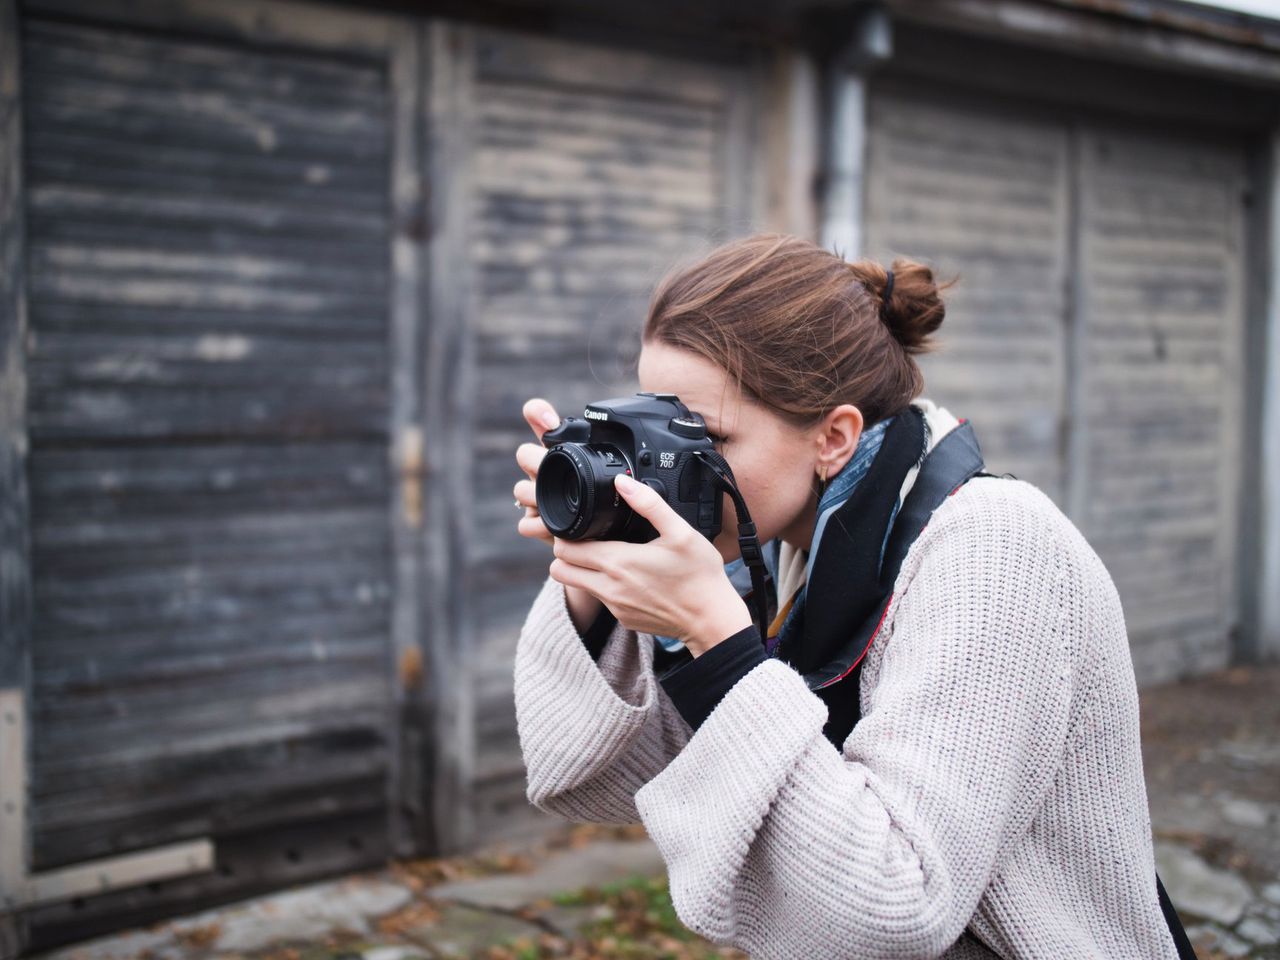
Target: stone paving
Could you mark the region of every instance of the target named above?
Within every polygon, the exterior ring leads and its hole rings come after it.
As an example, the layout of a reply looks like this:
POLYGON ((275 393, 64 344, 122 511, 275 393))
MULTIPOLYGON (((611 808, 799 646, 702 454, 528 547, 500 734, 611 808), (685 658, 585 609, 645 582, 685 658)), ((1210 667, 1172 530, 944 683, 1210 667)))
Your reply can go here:
POLYGON ((35 955, 43 960, 242 960, 257 957, 275 960, 455 960, 483 956, 487 948, 497 944, 532 945, 551 939, 571 940, 587 922, 607 915, 609 907, 557 904, 551 894, 613 884, 639 877, 664 877, 664 862, 640 827, 566 827, 542 843, 491 848, 489 855, 402 863, 332 881, 316 883, 35 955), (461 878, 438 883, 440 875, 463 874, 461 878))
POLYGON ((1144 761, 1159 873, 1184 922, 1202 960, 1209 958, 1280 957, 1280 666, 1230 669, 1212 676, 1142 691, 1144 761))
MULTIPOLYGON (((452 960, 491 956, 538 957, 538 946, 572 941, 588 922, 609 917, 607 904, 558 904, 552 894, 642 877, 663 877, 663 862, 641 828, 567 827, 538 844, 448 861, 411 861, 325 883, 313 884, 42 954, 41 960, 452 960), (504 942, 510 952, 488 952, 504 942)), ((1280 957, 1280 666, 1231 669, 1208 677, 1142 692, 1144 758, 1159 872, 1203 960, 1280 957)), ((606 950, 574 956, 623 956, 606 950)))

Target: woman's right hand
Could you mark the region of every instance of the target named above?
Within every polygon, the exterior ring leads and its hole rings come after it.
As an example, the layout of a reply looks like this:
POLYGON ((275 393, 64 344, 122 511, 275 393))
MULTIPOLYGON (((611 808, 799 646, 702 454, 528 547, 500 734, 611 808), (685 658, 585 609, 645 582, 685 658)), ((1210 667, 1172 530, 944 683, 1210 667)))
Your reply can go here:
MULTIPOLYGON (((516 482, 513 491, 515 500, 525 507, 524 516, 518 521, 517 530, 523 536, 545 541, 549 546, 554 547, 555 538, 541 518, 536 505, 536 482, 538 470, 547 451, 540 441, 544 433, 560 424, 560 419, 550 403, 540 398, 532 398, 524 404, 522 413, 540 442, 520 444, 516 452, 517 463, 529 478, 516 482)), ((584 633, 603 608, 602 602, 586 590, 565 585, 566 603, 573 621, 580 633, 584 633)))

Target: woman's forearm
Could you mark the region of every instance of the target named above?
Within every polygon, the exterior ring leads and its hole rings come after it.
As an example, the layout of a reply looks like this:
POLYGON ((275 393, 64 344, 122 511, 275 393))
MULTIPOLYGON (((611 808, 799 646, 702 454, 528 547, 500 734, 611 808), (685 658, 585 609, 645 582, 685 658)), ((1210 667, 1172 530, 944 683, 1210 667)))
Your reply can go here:
MULTIPOLYGON (((537 808, 582 822, 639 823, 633 794, 676 756, 689 738, 690 728, 658 686, 653 673, 653 643, 615 625, 612 642, 595 662, 572 625, 564 585, 548 577, 534 602, 517 642, 514 682, 517 729, 528 778, 527 797, 537 808)), ((605 606, 593 597, 600 610, 605 606)))

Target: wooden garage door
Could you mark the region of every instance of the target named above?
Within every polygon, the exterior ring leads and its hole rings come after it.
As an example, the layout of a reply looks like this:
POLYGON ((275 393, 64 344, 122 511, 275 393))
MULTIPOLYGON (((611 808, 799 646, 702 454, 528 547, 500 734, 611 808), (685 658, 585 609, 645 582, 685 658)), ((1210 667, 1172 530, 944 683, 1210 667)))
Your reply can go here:
POLYGON ((516 535, 510 491, 520 474, 513 457, 517 444, 534 439, 519 412, 524 399, 539 395, 553 400, 561 414, 579 416, 590 400, 632 392, 639 334, 651 288, 676 259, 748 228, 748 118, 744 71, 618 49, 488 32, 477 39, 472 219, 477 367, 475 541, 469 575, 477 596, 476 703, 477 744, 476 805, 478 836, 491 836, 529 828, 525 773, 516 737, 511 667, 520 626, 552 557, 547 547, 516 535))
POLYGON ((1245 179, 1243 152, 1226 146, 1183 138, 1094 130, 1081 135, 1080 217, 1084 357, 1081 392, 1086 430, 1084 443, 1083 528, 1110 570, 1122 598, 1139 679, 1154 681, 1222 666, 1230 656, 1230 632, 1237 619, 1235 553, 1241 440, 1242 346, 1241 260, 1243 255, 1241 204, 1245 179))
POLYGON ((1064 343, 1068 254, 1067 136, 1060 126, 991 111, 938 103, 906 95, 877 92, 870 99, 868 179, 866 191, 867 254, 888 263, 897 254, 933 263, 939 280, 959 274, 959 283, 946 292, 947 314, 940 332, 942 348, 920 359, 929 398, 974 423, 989 468, 994 472, 1011 471, 1061 502, 1065 485, 1061 429, 1066 399, 1064 343))
POLYGON ((928 396, 974 423, 990 469, 1034 482, 1066 510, 1104 560, 1121 594, 1139 682, 1153 682, 1225 663, 1237 615, 1235 563, 1241 395, 1241 293, 1243 150, 1239 146, 1156 132, 1120 132, 1093 120, 1048 119, 971 101, 947 102, 887 87, 871 96, 867 196, 869 254, 884 259, 899 254, 929 259, 944 277, 959 272, 961 282, 948 292, 941 351, 922 359, 928 396))
MULTIPOLYGON (((273 831, 257 857, 306 862, 319 854, 289 840, 288 825, 324 821, 343 862, 375 858, 385 830, 388 705, 388 143, 386 71, 381 63, 162 34, 28 18, 23 43, 30 321, 28 355, 33 617, 32 787, 34 868, 41 869, 185 838, 273 831)), ((257 879, 234 876, 235 857, 219 844, 223 887, 257 879)))

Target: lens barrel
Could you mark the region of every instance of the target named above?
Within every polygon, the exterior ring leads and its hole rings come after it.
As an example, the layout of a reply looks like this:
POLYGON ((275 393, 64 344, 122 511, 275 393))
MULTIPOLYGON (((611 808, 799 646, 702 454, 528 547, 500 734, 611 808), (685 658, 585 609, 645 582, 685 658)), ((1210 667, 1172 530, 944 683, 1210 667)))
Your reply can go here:
POLYGON ((632 472, 624 453, 615 445, 565 442, 549 449, 539 467, 536 483, 536 501, 539 514, 552 534, 566 540, 599 539, 621 539, 620 535, 635 513, 616 492, 613 479, 618 473, 632 472))

